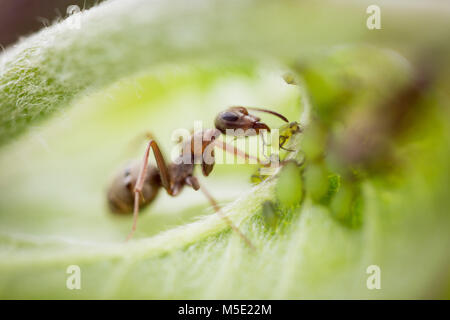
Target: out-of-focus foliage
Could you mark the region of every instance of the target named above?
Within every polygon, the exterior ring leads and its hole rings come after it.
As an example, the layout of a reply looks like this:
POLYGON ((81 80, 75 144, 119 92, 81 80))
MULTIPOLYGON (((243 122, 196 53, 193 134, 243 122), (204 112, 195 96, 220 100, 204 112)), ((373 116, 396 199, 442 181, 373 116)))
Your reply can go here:
MULTIPOLYGON (((2 123, 10 126, 1 130, 3 142, 35 123, 41 124, 0 150, 0 296, 4 298, 414 298, 447 297, 449 284, 450 202, 448 198, 450 142, 448 103, 450 82, 447 64, 441 61, 426 89, 418 90, 417 99, 401 99, 401 93, 413 87, 422 66, 415 58, 428 49, 418 40, 398 44, 397 50, 410 56, 371 45, 332 46, 332 42, 363 38, 386 44, 398 42, 400 35, 414 34, 400 22, 407 12, 399 12, 391 34, 382 34, 376 39, 365 30, 344 28, 362 22, 350 14, 345 22, 311 4, 262 2, 261 8, 232 2, 215 19, 192 23, 203 8, 195 8, 185 22, 195 39, 206 32, 202 43, 169 41, 168 34, 181 30, 172 21, 182 10, 161 7, 147 23, 142 12, 132 19, 124 14, 139 3, 143 12, 152 6, 136 0, 123 4, 106 4, 83 16, 90 27, 92 14, 111 29, 95 30, 84 39, 78 32, 59 34, 56 28, 28 39, 6 58, 0 78, 2 123), (225 211, 258 248, 254 253, 212 211, 200 194, 188 189, 175 199, 163 194, 140 216, 136 237, 129 243, 123 242, 131 223, 130 218, 110 215, 105 204, 105 191, 112 174, 129 159, 141 157, 144 133, 150 129, 168 156, 172 149, 171 133, 178 128, 190 129, 196 119, 212 127, 215 114, 228 105, 272 106, 292 120, 301 120, 304 133, 292 137, 288 147, 298 152, 284 153, 293 160, 276 175, 252 187, 248 179, 257 166, 218 165, 204 183, 225 207, 225 211), (66 267, 79 264, 82 271, 82 291, 66 289, 66 267), (381 267, 381 290, 366 289, 367 267, 374 264, 381 267), (314 47, 326 28, 314 20, 321 12, 338 26, 322 39, 323 48, 314 47), (37 122, 71 101, 71 107, 47 122, 37 122), (288 64, 298 86, 282 81, 288 64), (31 54, 28 61, 9 59, 25 53, 31 54), (373 129, 362 142, 357 135, 368 128, 373 129), (151 25, 159 31, 158 36, 144 32, 151 25), (261 19, 270 6, 272 20, 261 19), (54 36, 48 43, 41 40, 48 34, 54 36), (208 30, 219 32, 212 38, 208 30), (393 112, 404 105, 403 112, 393 112)), ((446 24, 437 18, 422 34, 446 24)), ((264 117, 274 127, 281 125, 278 120, 264 117)), ((392 21, 393 10, 387 12, 385 21, 392 21)), ((348 11, 330 8, 346 17, 348 11)))

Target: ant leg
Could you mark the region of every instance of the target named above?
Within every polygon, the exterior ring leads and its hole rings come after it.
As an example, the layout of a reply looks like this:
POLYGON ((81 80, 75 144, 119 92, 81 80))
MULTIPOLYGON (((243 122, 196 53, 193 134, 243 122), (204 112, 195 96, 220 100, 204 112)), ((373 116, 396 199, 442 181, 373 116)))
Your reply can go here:
POLYGON ((250 159, 254 160, 260 165, 265 165, 265 163, 262 163, 260 159, 256 157, 250 155, 234 146, 227 144, 225 141, 221 140, 214 140, 214 145, 229 153, 230 153, 245 159, 246 160, 250 160, 250 159))
POLYGON ((148 143, 146 149, 141 167, 135 187, 135 191, 141 192, 143 187, 147 170, 150 147, 153 151, 154 155, 158 169, 159 169, 163 187, 166 189, 169 194, 171 193, 170 178, 166 163, 162 154, 155 140, 151 139, 148 143))
POLYGON ((256 248, 252 243, 240 230, 226 215, 224 215, 216 201, 208 191, 206 188, 200 185, 196 177, 191 176, 186 179, 187 183, 191 185, 195 186, 201 190, 205 196, 206 196, 213 207, 215 211, 219 216, 221 218, 231 227, 233 231, 237 233, 245 242, 251 249, 256 250, 256 248))
POLYGON ((139 210, 139 199, 140 193, 135 191, 134 208, 133 217, 133 221, 132 228, 126 239, 127 242, 133 235, 136 229, 137 223, 138 214, 139 210))
POLYGON ((165 188, 170 195, 172 194, 170 178, 166 164, 163 156, 155 140, 151 139, 148 143, 145 152, 141 166, 136 183, 134 188, 135 196, 134 202, 133 221, 132 229, 127 237, 127 241, 131 238, 134 233, 136 229, 137 222, 139 210, 139 197, 142 196, 142 191, 144 184, 147 171, 150 149, 152 149, 154 154, 158 169, 160 170, 160 174, 163 187, 165 188))

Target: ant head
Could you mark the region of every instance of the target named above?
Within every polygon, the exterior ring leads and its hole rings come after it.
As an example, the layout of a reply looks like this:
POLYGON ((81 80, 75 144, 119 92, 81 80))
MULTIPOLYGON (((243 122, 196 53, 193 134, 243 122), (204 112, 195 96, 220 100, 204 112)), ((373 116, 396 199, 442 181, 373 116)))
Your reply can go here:
POLYGON ((218 114, 215 120, 215 126, 221 133, 226 134, 230 134, 226 132, 228 129, 233 130, 242 129, 238 131, 243 130, 246 134, 244 135, 254 135, 259 133, 259 130, 264 129, 270 132, 270 129, 265 123, 261 122, 259 117, 253 115, 248 112, 247 108, 240 106, 233 106, 222 112, 218 114))
POLYGON ((231 135, 242 136, 249 136, 259 134, 260 130, 266 130, 270 133, 270 127, 263 122, 262 123, 260 118, 249 113, 248 110, 269 113, 279 118, 288 123, 288 119, 284 116, 274 111, 266 109, 250 107, 246 108, 241 106, 233 106, 218 114, 215 121, 215 126, 221 133, 230 135, 228 129, 237 131, 231 135))

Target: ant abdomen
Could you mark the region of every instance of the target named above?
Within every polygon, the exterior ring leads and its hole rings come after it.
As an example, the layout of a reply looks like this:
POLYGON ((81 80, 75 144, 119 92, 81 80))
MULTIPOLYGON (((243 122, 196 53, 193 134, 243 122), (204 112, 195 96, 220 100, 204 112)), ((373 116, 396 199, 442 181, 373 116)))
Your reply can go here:
MULTIPOLYGON (((107 195, 108 206, 113 213, 128 214, 133 212, 134 205, 135 191, 134 189, 139 175, 140 167, 139 162, 126 167, 115 176, 108 190, 107 195)), ((146 175, 139 203, 140 208, 143 208, 152 202, 159 192, 161 185, 161 181, 158 168, 154 166, 148 166, 146 175)))

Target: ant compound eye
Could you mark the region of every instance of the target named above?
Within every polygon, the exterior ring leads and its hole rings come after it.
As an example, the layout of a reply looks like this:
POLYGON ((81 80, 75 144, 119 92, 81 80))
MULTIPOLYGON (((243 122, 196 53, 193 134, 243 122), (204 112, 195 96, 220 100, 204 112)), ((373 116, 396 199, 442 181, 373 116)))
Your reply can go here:
POLYGON ((228 121, 237 121, 239 118, 235 113, 231 112, 226 112, 222 114, 222 119, 228 121))

